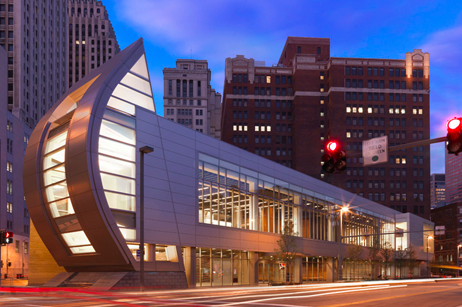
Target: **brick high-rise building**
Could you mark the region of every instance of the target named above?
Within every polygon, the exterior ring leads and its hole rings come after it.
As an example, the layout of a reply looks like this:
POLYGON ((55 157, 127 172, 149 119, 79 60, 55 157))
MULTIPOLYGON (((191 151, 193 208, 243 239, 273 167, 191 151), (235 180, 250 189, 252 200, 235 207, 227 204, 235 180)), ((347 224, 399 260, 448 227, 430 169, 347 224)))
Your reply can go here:
POLYGON ((163 70, 164 80, 164 117, 210 136, 220 139, 221 101, 221 94, 215 91, 211 86, 211 71, 206 60, 182 59, 176 60, 176 68, 166 68, 163 70))
MULTIPOLYGON (((457 246, 462 243, 462 203, 459 202, 436 208, 431 211, 431 221, 435 223, 435 226, 445 226, 445 235, 435 235, 435 260, 436 264, 457 265, 457 246)), ((454 270, 441 270, 441 268, 439 273, 445 273, 454 274, 454 270)), ((462 252, 461 248, 459 252, 462 252)), ((461 260, 460 264, 462 264, 461 260)))
POLYGON ((278 63, 271 66, 241 55, 226 59, 224 92, 222 111, 222 140, 343 188, 402 212, 410 212, 428 218, 430 211, 430 150, 428 145, 390 153, 389 163, 368 167, 363 167, 362 158, 352 157, 347 158, 348 169, 341 174, 322 174, 321 169, 321 158, 326 141, 332 138, 339 139, 349 153, 362 151, 362 140, 387 135, 391 146, 429 138, 429 54, 418 50, 406 53, 405 59, 336 58, 330 56, 330 40, 325 38, 288 37, 278 63))
POLYGON ((92 70, 104 63, 120 51, 116 36, 106 10, 106 9, 100 0, 68 0, 69 6, 68 11, 69 17, 68 21, 69 25, 69 86, 71 86, 92 70))
POLYGON ((445 171, 446 187, 445 193, 446 203, 449 204, 457 202, 462 202, 462 156, 457 156, 453 154, 448 154, 446 150, 445 157, 445 171))
POLYGON ((7 50, 8 76, 8 96, 7 101, 8 109, 23 122, 33 128, 44 114, 67 89, 67 54, 68 50, 67 35, 67 0, 25 1, 0 0, 0 46, 7 50))

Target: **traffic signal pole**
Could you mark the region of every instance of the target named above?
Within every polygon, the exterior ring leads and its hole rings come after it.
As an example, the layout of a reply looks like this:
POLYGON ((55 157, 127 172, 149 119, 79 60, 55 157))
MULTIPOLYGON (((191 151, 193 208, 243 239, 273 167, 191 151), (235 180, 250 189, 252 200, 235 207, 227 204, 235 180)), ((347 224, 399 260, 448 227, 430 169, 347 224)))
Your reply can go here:
MULTIPOLYGON (((436 143, 444 142, 448 141, 446 135, 445 137, 441 137, 430 139, 413 142, 404 144, 396 145, 388 148, 389 152, 402 150, 403 149, 411 148, 419 146, 424 146, 436 143)), ((348 157, 358 157, 362 156, 362 151, 358 152, 348 153, 348 157)))

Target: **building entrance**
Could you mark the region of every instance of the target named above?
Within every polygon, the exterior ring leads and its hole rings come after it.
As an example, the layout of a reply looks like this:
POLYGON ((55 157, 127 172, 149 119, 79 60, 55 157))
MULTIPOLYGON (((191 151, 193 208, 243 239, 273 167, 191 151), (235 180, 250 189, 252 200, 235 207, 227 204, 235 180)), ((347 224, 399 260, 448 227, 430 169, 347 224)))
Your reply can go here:
POLYGON ((260 284, 277 283, 281 283, 289 281, 289 277, 286 266, 285 266, 284 262, 267 259, 261 259, 258 266, 259 270, 258 279, 260 284), (286 275, 286 281, 284 276, 286 275))
POLYGON ((212 248, 202 248, 196 247, 196 286, 217 286, 240 285, 246 285, 250 284, 250 269, 248 251, 225 250, 212 248))

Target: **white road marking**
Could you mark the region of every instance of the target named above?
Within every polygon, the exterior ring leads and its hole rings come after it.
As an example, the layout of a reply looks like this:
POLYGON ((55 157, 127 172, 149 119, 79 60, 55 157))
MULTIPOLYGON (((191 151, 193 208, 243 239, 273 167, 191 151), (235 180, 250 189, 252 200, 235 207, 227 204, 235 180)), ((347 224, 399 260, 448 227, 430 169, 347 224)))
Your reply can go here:
MULTIPOLYGON (((202 296, 198 297, 180 298, 183 300, 189 300, 209 298, 213 299, 214 302, 224 300, 230 297, 238 299, 247 298, 266 297, 270 296, 273 298, 277 296, 286 296, 291 295, 295 296, 301 294, 311 293, 318 292, 325 292, 332 291, 332 289, 318 289, 320 290, 299 291, 295 292, 277 293, 260 294, 246 295, 225 295, 221 296, 221 300, 219 295, 212 296, 206 297, 202 296)), ((341 290, 362 289, 366 289, 371 288, 375 289, 390 288, 390 285, 382 285, 384 286, 368 287, 349 287, 337 288, 334 290, 341 290)), ((208 301, 201 300, 195 302, 206 302, 208 301)))
POLYGON ((359 292, 373 290, 389 289, 391 288, 406 287, 406 285, 396 285, 398 286, 380 287, 369 287, 362 289, 346 290, 342 291, 338 291, 327 293, 314 294, 310 295, 298 296, 290 296, 274 298, 271 298, 256 300, 240 302, 232 302, 234 303, 228 302, 223 305, 218 305, 221 306, 229 306, 236 305, 249 304, 258 305, 260 302, 273 300, 290 299, 308 298, 311 297, 324 296, 344 293, 353 292, 359 292))

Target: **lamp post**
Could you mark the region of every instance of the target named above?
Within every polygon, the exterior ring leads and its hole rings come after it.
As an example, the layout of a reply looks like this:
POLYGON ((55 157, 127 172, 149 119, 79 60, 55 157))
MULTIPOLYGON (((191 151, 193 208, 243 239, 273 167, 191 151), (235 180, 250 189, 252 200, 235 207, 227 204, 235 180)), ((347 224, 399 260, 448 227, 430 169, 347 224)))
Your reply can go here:
POLYGON ((430 276, 429 271, 429 240, 434 238, 431 236, 427 236, 427 278, 430 277, 429 274, 430 276))
POLYGON ((460 254, 459 250, 462 245, 460 243, 457 247, 457 276, 458 278, 460 274, 459 273, 459 262, 460 254))
POLYGON ((342 269, 343 263, 342 247, 343 229, 343 213, 347 213, 349 211, 348 207, 345 206, 341 208, 340 212, 340 216, 339 235, 339 247, 338 266, 338 279, 339 281, 343 280, 343 267, 342 269))
POLYGON ((147 154, 153 152, 153 148, 149 146, 144 146, 139 148, 140 156, 140 243, 139 247, 140 251, 140 291, 144 291, 144 258, 145 254, 144 241, 144 154, 147 154))

